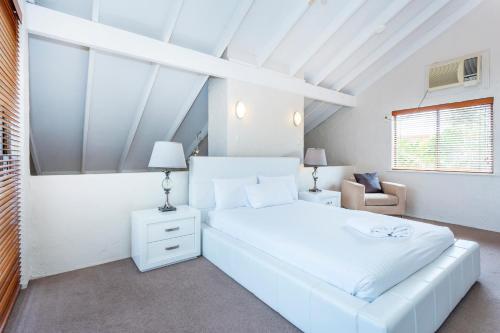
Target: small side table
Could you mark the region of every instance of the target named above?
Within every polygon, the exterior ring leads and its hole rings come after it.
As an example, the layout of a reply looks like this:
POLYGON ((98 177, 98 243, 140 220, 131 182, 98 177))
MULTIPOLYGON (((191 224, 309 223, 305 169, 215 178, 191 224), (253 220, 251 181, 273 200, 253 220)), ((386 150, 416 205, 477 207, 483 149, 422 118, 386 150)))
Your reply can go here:
POLYGON ((132 212, 131 217, 131 247, 132 257, 138 268, 142 272, 197 257, 201 254, 200 246, 201 242, 200 211, 188 206, 178 206, 176 211, 168 212, 161 212, 156 209, 141 210, 132 212))

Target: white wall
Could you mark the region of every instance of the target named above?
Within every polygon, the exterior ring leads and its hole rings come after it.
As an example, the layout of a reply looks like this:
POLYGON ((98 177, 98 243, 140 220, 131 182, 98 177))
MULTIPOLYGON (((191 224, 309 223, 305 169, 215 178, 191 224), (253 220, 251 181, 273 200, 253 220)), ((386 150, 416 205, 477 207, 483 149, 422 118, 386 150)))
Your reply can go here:
POLYGON ((209 81, 209 124, 208 128, 209 138, 209 155, 214 156, 293 156, 302 158, 304 134, 303 121, 300 126, 293 125, 293 113, 297 111, 303 114, 304 106, 304 100, 302 96, 267 88, 235 80, 214 78, 209 81), (244 119, 238 119, 235 114, 235 106, 238 101, 244 102, 247 111, 244 119))
MULTIPOLYGON (((317 187, 321 189, 340 191, 342 180, 351 177, 354 171, 354 166, 328 166, 318 168, 318 178, 317 187)), ((299 190, 307 190, 313 187, 313 181, 312 177, 313 167, 301 167, 298 179, 298 184, 299 190)))
MULTIPOLYGON (((162 173, 121 173, 119 174, 99 174, 34 176, 30 178, 31 185, 32 211, 31 232, 33 236, 28 255, 32 266, 32 277, 36 278, 130 257, 130 224, 129 217, 132 210, 153 208, 163 204, 164 196, 161 186, 162 173)), ((319 186, 323 188, 337 189, 346 174, 352 173, 352 167, 326 167, 319 169, 319 186)), ((174 205, 188 203, 188 172, 174 172, 172 176, 174 183, 171 200, 174 205)), ((301 190, 312 187, 311 168, 303 168, 300 172, 298 185, 301 190)))
MULTIPOLYGON (((32 278, 44 276, 130 257, 130 227, 129 215, 132 210, 153 208, 162 205, 165 196, 160 184, 164 176, 160 173, 122 173, 118 174, 97 174, 38 176, 31 177, 32 217, 31 225, 33 238, 31 249, 32 278)), ((174 184, 170 201, 175 205, 187 203, 187 172, 176 172, 171 174, 174 184)))
POLYGON ((500 39, 498 35, 500 24, 498 17, 500 10, 500 0, 485 0, 482 4, 453 26, 448 31, 420 50, 358 97, 358 107, 351 109, 342 109, 306 136, 306 147, 317 146, 326 148, 329 161, 335 164, 346 164, 355 165, 358 171, 380 171, 384 178, 403 183, 408 186, 408 215, 492 230, 500 231, 500 167, 500 149, 495 149, 495 175, 476 175, 406 172, 391 171, 391 122, 383 118, 393 110, 416 107, 425 92, 425 70, 427 65, 437 62, 485 50, 487 72, 483 73, 486 81, 478 87, 446 90, 433 93, 424 101, 423 106, 492 96, 496 97, 495 110, 495 147, 500 147, 500 122, 497 116, 500 100, 500 39))

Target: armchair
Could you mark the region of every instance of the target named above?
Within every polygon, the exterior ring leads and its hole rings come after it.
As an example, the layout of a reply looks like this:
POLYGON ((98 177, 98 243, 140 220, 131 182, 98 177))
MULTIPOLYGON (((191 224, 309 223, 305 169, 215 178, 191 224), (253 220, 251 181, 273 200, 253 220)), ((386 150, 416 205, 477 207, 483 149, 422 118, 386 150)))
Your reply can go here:
POLYGON ((363 210, 381 214, 401 216, 405 214, 406 204, 406 186, 404 185, 391 182, 380 181, 383 193, 365 193, 365 186, 354 181, 348 180, 343 180, 341 191, 341 199, 342 207, 357 210, 363 210))

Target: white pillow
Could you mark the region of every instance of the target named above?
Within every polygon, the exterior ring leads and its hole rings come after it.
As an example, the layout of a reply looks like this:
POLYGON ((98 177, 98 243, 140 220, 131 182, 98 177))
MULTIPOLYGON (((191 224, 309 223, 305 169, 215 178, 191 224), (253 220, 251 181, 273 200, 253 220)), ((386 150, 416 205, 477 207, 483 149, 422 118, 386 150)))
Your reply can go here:
POLYGON ((279 205, 288 204, 293 202, 292 196, 288 188, 284 184, 280 183, 269 183, 265 184, 246 185, 246 192, 248 200, 252 208, 260 208, 279 205))
POLYGON ((296 183, 295 178, 292 174, 288 176, 280 176, 274 177, 260 176, 258 177, 259 181, 260 184, 277 183, 284 184, 289 190, 292 196, 293 200, 298 200, 298 189, 296 183))
POLYGON ((247 177, 245 178, 215 179, 213 179, 214 187, 214 193, 216 205, 216 209, 218 210, 235 208, 239 207, 248 206, 247 195, 246 197, 245 186, 254 184, 258 183, 256 177, 247 177))

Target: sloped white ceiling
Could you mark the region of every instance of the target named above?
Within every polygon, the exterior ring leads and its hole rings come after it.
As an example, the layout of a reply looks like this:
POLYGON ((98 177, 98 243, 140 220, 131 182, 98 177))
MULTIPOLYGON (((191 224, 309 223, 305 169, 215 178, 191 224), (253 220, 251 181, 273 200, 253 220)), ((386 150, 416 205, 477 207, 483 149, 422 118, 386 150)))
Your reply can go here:
POLYGON ((82 170, 95 171, 115 171, 119 163, 122 151, 139 104, 151 70, 154 65, 113 55, 96 52, 93 65, 93 73, 91 89, 90 105, 88 116, 87 142, 85 164, 82 170))
POLYGON ((88 54, 88 49, 71 46, 36 37, 30 37, 30 98, 31 130, 33 142, 37 152, 33 159, 39 169, 49 173, 73 173, 80 171, 85 93, 86 89, 88 54))
MULTIPOLYGON (((246 62, 251 66, 266 67, 326 88, 358 94, 476 6, 481 0, 214 0, 207 1, 193 0, 36 0, 36 4, 128 31, 219 57, 224 56, 231 61, 246 62)), ((206 134, 207 114, 207 76, 166 67, 30 36, 30 83, 32 156, 39 174, 57 173, 102 172, 146 170, 153 143, 158 140, 175 140, 183 143, 187 156, 195 146, 197 133, 206 134)), ((340 106, 305 99, 305 131, 309 131, 337 111, 340 106)))

